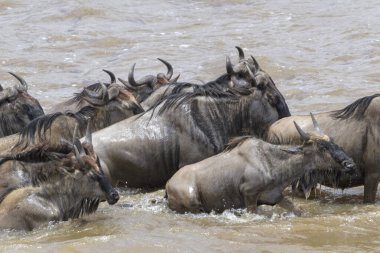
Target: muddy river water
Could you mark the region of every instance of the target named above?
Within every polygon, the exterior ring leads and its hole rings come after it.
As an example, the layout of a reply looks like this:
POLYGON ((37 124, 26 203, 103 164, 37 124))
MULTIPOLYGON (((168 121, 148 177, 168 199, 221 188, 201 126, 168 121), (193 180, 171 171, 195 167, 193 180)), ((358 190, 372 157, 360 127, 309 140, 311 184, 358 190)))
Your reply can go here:
MULTIPOLYGON (((107 69, 126 80, 131 64, 136 63, 135 77, 166 70, 156 57, 164 58, 173 65, 175 74, 181 73, 181 80, 192 81, 213 79, 225 71, 225 59, 228 54, 235 62, 237 58, 236 45, 241 46, 248 55, 254 55, 261 65, 272 77, 283 94, 293 114, 339 109, 363 96, 380 92, 380 5, 376 0, 358 1, 301 0, 267 1, 212 0, 206 1, 173 1, 69 0, 65 1, 49 0, 1 0, 0 5, 1 34, 0 39, 0 81, 4 86, 15 83, 6 72, 11 71, 23 76, 29 84, 29 92, 38 99, 46 109, 70 96, 83 86, 100 80, 108 81, 108 76, 100 70, 107 69)), ((0 232, 0 252, 238 252, 380 252, 380 197, 375 205, 362 205, 363 188, 359 187, 342 191, 325 188, 313 199, 294 198, 295 203, 303 209, 302 218, 275 207, 261 207, 258 214, 249 214, 240 210, 227 211, 222 214, 180 215, 170 211, 162 200, 163 190, 147 193, 135 190, 121 190, 121 199, 115 206, 101 205, 97 213, 79 220, 53 224, 29 233, 11 232, 0 232)))

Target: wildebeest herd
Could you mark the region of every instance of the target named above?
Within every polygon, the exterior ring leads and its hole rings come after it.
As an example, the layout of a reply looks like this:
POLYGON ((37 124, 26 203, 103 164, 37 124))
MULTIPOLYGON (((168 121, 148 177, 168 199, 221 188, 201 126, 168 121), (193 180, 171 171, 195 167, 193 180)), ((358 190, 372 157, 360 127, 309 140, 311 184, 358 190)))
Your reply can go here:
POLYGON ((253 213, 260 204, 281 205, 296 213, 300 212, 282 195, 285 188, 293 184, 293 190, 301 190, 307 195, 316 184, 345 188, 364 185, 364 202, 374 204, 380 175, 380 93, 361 98, 341 110, 302 116, 291 116, 284 97, 277 88, 271 77, 262 69, 254 57, 246 58, 242 49, 237 46, 239 57, 235 65, 226 57, 226 69, 214 80, 200 84, 178 81, 179 75, 173 78, 173 66, 165 60, 159 59, 167 68, 167 72, 145 76, 135 81, 135 63, 131 69, 126 80, 116 77, 111 71, 104 70, 110 77, 110 82, 98 82, 84 88, 70 99, 53 107, 49 113, 45 115, 39 102, 27 93, 28 85, 24 79, 11 72, 20 84, 4 89, 0 85, 0 229, 30 230, 52 221, 65 221, 96 211, 100 202, 105 201, 112 205, 119 200, 116 186, 150 189, 166 187, 165 197, 169 208, 178 212, 220 212, 232 208, 245 208, 253 213))

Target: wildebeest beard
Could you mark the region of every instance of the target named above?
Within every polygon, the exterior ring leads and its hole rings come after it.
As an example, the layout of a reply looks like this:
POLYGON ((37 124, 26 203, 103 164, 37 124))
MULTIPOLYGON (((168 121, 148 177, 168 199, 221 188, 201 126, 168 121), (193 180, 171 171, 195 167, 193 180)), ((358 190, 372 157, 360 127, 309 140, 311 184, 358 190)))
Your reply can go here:
MULTIPOLYGON (((97 210, 100 200, 99 198, 89 196, 83 193, 83 186, 73 175, 67 175, 64 179, 57 183, 51 184, 48 182, 41 184, 42 191, 38 195, 52 203, 56 204, 59 210, 60 214, 59 220, 65 221, 69 219, 73 219, 78 218, 85 214, 89 214, 94 212, 97 210)), ((82 175, 85 176, 90 176, 88 175, 82 175)))

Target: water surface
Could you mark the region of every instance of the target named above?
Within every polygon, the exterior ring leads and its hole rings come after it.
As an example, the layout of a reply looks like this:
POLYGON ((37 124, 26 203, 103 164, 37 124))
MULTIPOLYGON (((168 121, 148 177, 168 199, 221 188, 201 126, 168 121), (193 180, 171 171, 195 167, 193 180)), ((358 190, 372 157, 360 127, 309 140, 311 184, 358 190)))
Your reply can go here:
MULTIPOLYGON (((40 100, 44 108, 48 109, 55 103, 64 100, 86 84, 109 80, 103 69, 111 70, 119 77, 126 79, 132 64, 136 63, 135 77, 165 71, 165 66, 155 58, 163 58, 173 65, 175 73, 181 73, 181 80, 192 81, 214 79, 225 71, 225 59, 227 55, 237 62, 236 45, 243 47, 246 54, 255 56, 264 70, 270 74, 285 97, 292 113, 296 114, 339 109, 363 96, 379 93, 380 70, 380 31, 379 20, 380 6, 375 0, 361 1, 235 1, 120 1, 114 0, 96 1, 37 1, 5 0, 0 2, 0 21, 2 25, 0 71, 1 85, 12 85, 15 81, 6 72, 11 71, 23 76, 29 84, 29 92, 40 100)), ((377 227, 380 222, 380 205, 362 205, 363 188, 359 187, 344 191, 323 189, 316 199, 293 199, 304 211, 302 218, 277 208, 262 207, 259 214, 249 214, 240 210, 227 211, 220 215, 179 215, 170 211, 162 200, 163 190, 149 193, 121 191, 122 199, 114 206, 102 205, 96 214, 78 220, 56 224, 29 233, 11 232, 0 233, 0 252, 261 252, 349 252, 380 251, 380 233, 377 227)))

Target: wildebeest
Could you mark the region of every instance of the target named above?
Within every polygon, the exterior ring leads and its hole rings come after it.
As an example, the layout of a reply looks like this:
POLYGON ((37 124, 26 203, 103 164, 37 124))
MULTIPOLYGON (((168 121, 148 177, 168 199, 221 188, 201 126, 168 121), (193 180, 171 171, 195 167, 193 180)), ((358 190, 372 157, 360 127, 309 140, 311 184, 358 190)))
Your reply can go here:
POLYGON ((252 83, 250 88, 242 87, 238 89, 231 88, 221 90, 206 83, 205 88, 199 87, 192 92, 178 93, 171 93, 157 105, 147 112, 130 118, 94 133, 94 147, 104 164, 103 169, 107 171, 114 183, 118 181, 126 182, 129 187, 142 187, 151 188, 164 186, 167 180, 182 166, 199 161, 222 151, 229 138, 246 134, 252 134, 258 136, 263 136, 270 125, 278 119, 290 115, 286 104, 278 90, 265 88, 261 90, 252 83))
MULTIPOLYGON (((358 166, 358 173, 348 176, 340 173, 324 174, 314 172, 301 180, 304 189, 308 192, 316 183, 320 183, 324 185, 337 187, 342 189, 361 185, 364 185, 364 202, 371 203, 375 202, 378 183, 380 179, 380 94, 375 94, 370 96, 362 97, 346 107, 340 110, 315 114, 316 119, 327 134, 350 155, 358 166)), ((297 121, 303 129, 308 130, 312 129, 312 123, 308 116, 292 116, 280 120, 276 122, 271 126, 266 139, 270 142, 280 144, 296 144, 302 142, 294 129, 290 128, 292 121, 297 121)))
MULTIPOLYGON (((125 89, 125 87, 116 83, 116 78, 114 74, 107 70, 103 70, 109 75, 111 80, 110 83, 103 83, 101 82, 95 83, 86 87, 79 93, 75 93, 73 98, 56 105, 50 110, 51 113, 56 112, 63 112, 67 111, 76 112, 87 106, 91 106, 98 109, 99 112, 103 110, 104 118, 93 122, 99 124, 103 121, 107 121, 107 125, 112 124, 136 114, 143 112, 143 110, 132 93, 125 89)), ((93 130, 100 129, 95 127, 94 126, 93 130)), ((106 127, 104 126, 99 128, 106 127)))
POLYGON ((119 198, 117 191, 112 187, 109 181, 104 175, 96 155, 90 142, 82 146, 78 139, 75 146, 74 146, 76 161, 68 167, 60 167, 56 169, 56 173, 60 173, 60 180, 54 180, 49 178, 37 187, 29 186, 15 190, 8 194, 0 204, 0 229, 31 230, 46 224, 51 221, 64 221, 70 219, 77 218, 85 214, 91 213, 97 210, 99 202, 105 200, 111 205, 116 203, 119 198))
POLYGON ((4 89, 0 84, 0 137, 7 136, 16 133, 20 131, 32 120, 44 114, 44 112, 38 100, 29 95, 27 91, 28 90, 28 86, 25 80, 12 72, 8 72, 13 76, 20 82, 20 84, 10 87, 4 89))
POLYGON ((186 212, 221 212, 227 209, 246 207, 248 211, 254 212, 259 204, 266 204, 273 205, 279 203, 288 208, 292 207, 292 203, 284 199, 282 194, 283 190, 307 171, 319 169, 327 169, 338 166, 343 171, 352 172, 355 166, 351 158, 346 155, 343 150, 326 135, 314 132, 306 133, 294 122, 297 131, 305 144, 300 146, 273 145, 262 140, 250 137, 239 137, 232 141, 227 151, 194 164, 188 165, 180 169, 166 184, 166 191, 169 208, 181 213, 186 212))
POLYGON ((134 73, 135 65, 134 63, 128 76, 128 82, 120 78, 117 79, 121 82, 125 85, 125 88, 132 92, 135 96, 138 102, 141 103, 147 98, 156 90, 162 86, 173 83, 176 83, 180 75, 177 75, 175 78, 171 79, 173 75, 173 69, 170 63, 162 59, 158 58, 157 59, 166 65, 167 69, 168 69, 166 74, 162 73, 158 73, 156 76, 152 75, 148 75, 144 77, 137 81, 134 78, 134 73))

